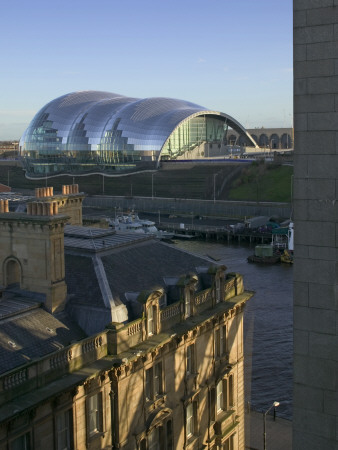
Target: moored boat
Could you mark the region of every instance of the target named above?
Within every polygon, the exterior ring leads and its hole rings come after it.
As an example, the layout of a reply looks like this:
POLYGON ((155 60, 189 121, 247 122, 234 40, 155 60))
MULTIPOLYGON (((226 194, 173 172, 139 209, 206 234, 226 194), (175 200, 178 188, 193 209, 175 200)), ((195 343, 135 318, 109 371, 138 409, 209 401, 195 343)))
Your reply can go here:
POLYGON ((274 252, 272 245, 258 245, 256 246, 255 247, 255 253, 247 258, 248 262, 251 262, 265 264, 274 264, 280 262, 280 254, 276 252, 274 252))

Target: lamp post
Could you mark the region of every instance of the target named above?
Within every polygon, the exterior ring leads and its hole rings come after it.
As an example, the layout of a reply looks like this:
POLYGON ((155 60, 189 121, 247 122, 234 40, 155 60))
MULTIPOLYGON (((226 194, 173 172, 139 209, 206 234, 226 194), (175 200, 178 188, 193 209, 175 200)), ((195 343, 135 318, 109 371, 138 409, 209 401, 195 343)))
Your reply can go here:
POLYGON ((213 192, 213 200, 215 204, 216 194, 215 196, 216 190, 216 186, 215 184, 217 173, 214 173, 213 176, 214 178, 213 189, 214 187, 213 192))
POLYGON ((153 181, 154 173, 150 174, 152 175, 152 201, 154 197, 153 192, 154 194, 153 187, 153 181))
POLYGON ((275 408, 279 406, 280 404, 279 402, 275 401, 263 415, 263 449, 266 450, 266 416, 269 411, 273 408, 275 408))

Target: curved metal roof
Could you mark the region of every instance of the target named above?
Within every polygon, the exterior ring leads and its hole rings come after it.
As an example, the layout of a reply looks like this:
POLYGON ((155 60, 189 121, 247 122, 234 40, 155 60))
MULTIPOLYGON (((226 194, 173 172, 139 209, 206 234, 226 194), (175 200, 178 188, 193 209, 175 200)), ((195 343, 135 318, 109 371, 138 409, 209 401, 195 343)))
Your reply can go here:
POLYGON ((97 91, 82 91, 67 94, 53 100, 43 107, 35 116, 20 140, 20 147, 22 151, 29 150, 42 150, 48 152, 106 150, 155 151, 159 153, 172 132, 181 123, 190 117, 202 114, 210 114, 224 117, 228 124, 242 134, 247 135, 251 142, 255 143, 241 125, 232 118, 222 113, 211 111, 199 105, 187 101, 168 98, 152 98, 140 99, 128 97, 113 93, 97 91))

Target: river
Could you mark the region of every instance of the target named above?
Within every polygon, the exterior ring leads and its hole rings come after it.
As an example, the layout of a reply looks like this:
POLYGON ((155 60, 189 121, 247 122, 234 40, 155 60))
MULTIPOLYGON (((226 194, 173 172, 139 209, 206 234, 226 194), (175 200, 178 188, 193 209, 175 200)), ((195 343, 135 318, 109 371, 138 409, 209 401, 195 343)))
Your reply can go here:
POLYGON ((250 402, 251 407, 258 411, 266 411, 274 401, 281 402, 276 415, 292 420, 292 387, 293 319, 292 315, 293 305, 293 267, 285 264, 267 265, 252 264, 247 262, 247 257, 254 252, 254 246, 234 243, 230 244, 211 241, 192 240, 188 241, 176 240, 175 245, 182 249, 199 256, 207 256, 216 262, 224 264, 229 272, 238 272, 244 276, 244 285, 246 289, 255 291, 255 294, 246 305, 244 317, 245 382, 245 397, 246 403, 250 402))

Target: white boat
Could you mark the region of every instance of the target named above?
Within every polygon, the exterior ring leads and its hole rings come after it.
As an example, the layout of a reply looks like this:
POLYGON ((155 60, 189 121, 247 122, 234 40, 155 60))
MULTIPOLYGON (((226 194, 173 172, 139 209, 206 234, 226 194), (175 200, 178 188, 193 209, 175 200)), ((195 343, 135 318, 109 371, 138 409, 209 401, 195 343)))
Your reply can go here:
POLYGON ((157 238, 163 240, 169 240, 173 238, 175 234, 166 231, 158 230, 153 221, 145 220, 140 219, 138 215, 132 211, 126 215, 121 214, 117 216, 114 220, 110 219, 108 220, 109 226, 113 227, 117 232, 134 233, 138 233, 143 234, 157 238))
POLYGON ((128 215, 119 215, 113 220, 108 218, 108 222, 109 226, 115 229, 115 231, 119 232, 132 233, 144 234, 145 232, 141 224, 137 222, 132 221, 132 218, 128 215))

